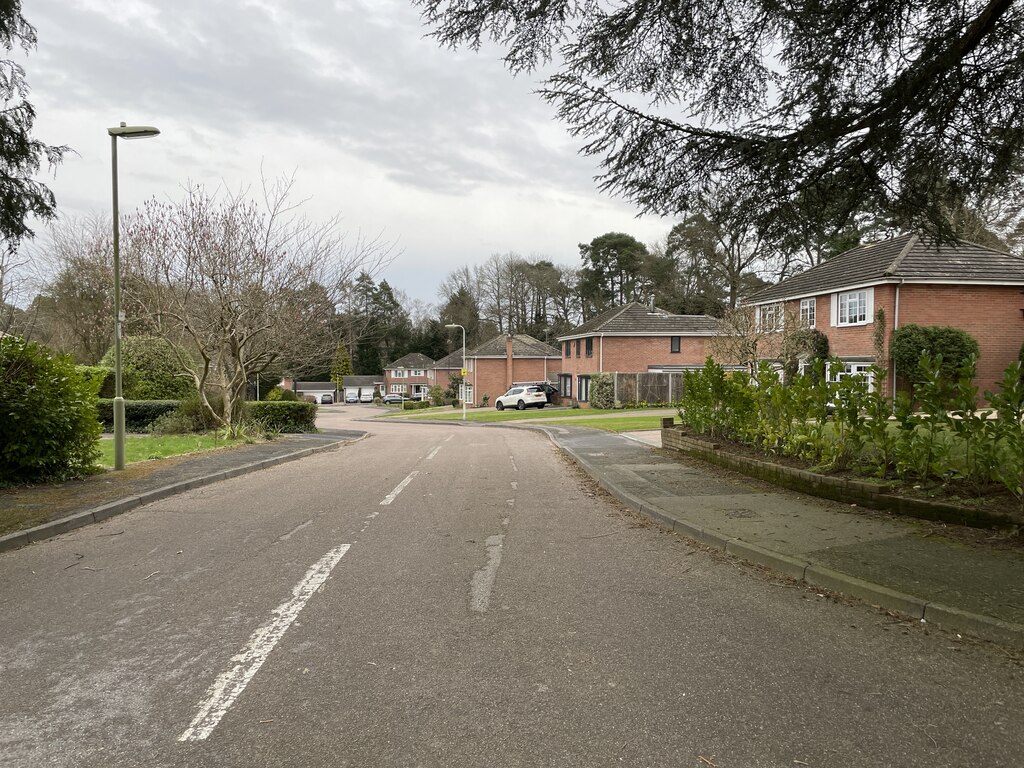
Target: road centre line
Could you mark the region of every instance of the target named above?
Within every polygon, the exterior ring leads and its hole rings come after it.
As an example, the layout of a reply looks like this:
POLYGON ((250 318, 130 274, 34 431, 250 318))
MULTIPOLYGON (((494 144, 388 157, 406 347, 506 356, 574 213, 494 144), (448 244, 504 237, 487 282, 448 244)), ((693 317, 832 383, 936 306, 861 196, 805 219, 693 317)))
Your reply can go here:
POLYGON ((199 711, 189 726, 178 738, 179 742, 205 740, 218 724, 261 667, 278 642, 312 596, 324 583, 351 545, 343 544, 329 551, 307 571, 304 577, 292 590, 292 597, 273 610, 273 618, 254 632, 240 652, 231 658, 232 666, 217 678, 207 691, 207 696, 200 704, 199 711))
POLYGON ((431 460, 437 454, 441 447, 442 446, 437 446, 427 455, 425 460, 431 460))
POLYGON ((418 470, 414 470, 390 493, 380 502, 380 506, 390 505, 394 500, 419 472, 418 470))

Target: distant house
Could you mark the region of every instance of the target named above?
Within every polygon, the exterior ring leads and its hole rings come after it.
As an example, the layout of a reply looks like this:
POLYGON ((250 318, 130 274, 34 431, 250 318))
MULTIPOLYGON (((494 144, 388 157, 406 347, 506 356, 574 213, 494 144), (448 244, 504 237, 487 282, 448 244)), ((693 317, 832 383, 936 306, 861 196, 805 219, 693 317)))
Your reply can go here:
POLYGON ((426 398, 432 383, 430 372, 435 362, 428 357, 420 353, 410 353, 386 365, 384 378, 386 393, 393 394, 401 394, 411 398, 426 398))
POLYGON ((562 396, 574 398, 581 404, 588 402, 591 375, 602 372, 617 373, 670 372, 702 367, 707 357, 707 340, 719 333, 720 321, 716 318, 703 315, 679 315, 640 303, 631 303, 605 311, 558 338, 561 348, 561 369, 559 377, 559 391, 562 396))
POLYGON ((321 403, 323 399, 324 395, 329 395, 334 403, 338 401, 338 395, 334 382, 308 382, 298 381, 293 383, 293 389, 300 398, 307 397, 313 397, 316 403, 321 403))
POLYGON ((977 340, 980 351, 975 382, 981 391, 993 388, 1007 366, 1018 358, 1024 336, 1024 258, 967 242, 945 245, 913 234, 861 245, 756 294, 749 301, 761 326, 781 323, 786 316, 796 317, 802 326, 819 329, 828 336, 830 353, 845 362, 847 374, 863 373, 876 363, 886 368, 890 385, 897 386, 889 352, 893 330, 907 324, 952 326, 968 332, 977 340), (876 360, 874 336, 879 323, 882 327, 884 359, 876 360))
POLYGON ((384 376, 379 375, 351 375, 343 377, 341 398, 341 402, 360 402, 365 394, 369 394, 371 398, 383 394, 384 386, 384 376))
POLYGON ((460 376, 464 364, 461 346, 457 350, 435 362, 431 367, 429 376, 432 384, 439 386, 443 389, 447 389, 450 384, 452 376, 460 376))
POLYGON ((510 336, 498 336, 468 351, 466 357, 468 393, 467 404, 482 405, 483 396, 487 394, 490 404, 497 397, 505 393, 513 383, 546 381, 559 371, 560 361, 559 349, 523 333, 510 336))

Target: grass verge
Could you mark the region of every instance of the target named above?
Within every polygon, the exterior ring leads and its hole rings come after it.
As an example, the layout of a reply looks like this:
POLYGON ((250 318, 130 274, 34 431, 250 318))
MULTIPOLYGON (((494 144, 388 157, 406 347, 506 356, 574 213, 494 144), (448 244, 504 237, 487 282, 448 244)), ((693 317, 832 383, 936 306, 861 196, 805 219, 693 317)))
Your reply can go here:
MULTIPOLYGON (((535 420, 591 426, 616 432, 659 428, 663 410, 643 409, 624 410, 572 409, 529 409, 522 411, 511 409, 499 411, 492 407, 467 410, 467 421, 479 423, 499 423, 512 421, 535 420)), ((445 421, 458 421, 462 419, 462 411, 448 408, 404 412, 398 411, 383 418, 388 418, 445 421)))
MULTIPOLYGON (((225 439, 214 434, 202 435, 149 435, 129 436, 125 442, 126 464, 232 446, 246 442, 246 438, 225 439)), ((102 439, 99 444, 101 455, 98 463, 105 468, 112 468, 114 464, 114 441, 110 439, 102 439)))

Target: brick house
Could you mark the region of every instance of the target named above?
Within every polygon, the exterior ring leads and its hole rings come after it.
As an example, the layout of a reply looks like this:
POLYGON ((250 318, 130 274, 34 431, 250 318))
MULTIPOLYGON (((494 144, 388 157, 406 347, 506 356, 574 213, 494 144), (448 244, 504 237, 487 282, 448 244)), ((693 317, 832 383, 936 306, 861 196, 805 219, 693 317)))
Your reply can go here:
POLYGON ((460 376, 463 365, 462 349, 461 346, 457 350, 435 362, 429 369, 429 375, 432 385, 440 386, 443 389, 447 389, 451 381, 451 375, 460 376))
POLYGON ((786 315, 797 319, 802 326, 820 329, 828 337, 830 353, 846 363, 847 373, 861 373, 875 363, 875 332, 881 322, 888 386, 897 386, 889 351, 893 330, 906 324, 952 326, 970 333, 980 345, 975 383, 981 392, 993 389, 1007 366, 1018 358, 1024 334, 1024 258, 967 242, 941 246, 925 237, 913 234, 861 245, 756 294, 746 303, 754 309, 760 327, 781 323, 786 315))
POLYGON ((432 383, 430 371, 435 362, 428 357, 420 353, 410 353, 386 365, 384 376, 385 390, 386 394, 402 394, 408 397, 426 397, 432 383))
POLYGON ((581 405, 588 403, 590 378, 595 373, 627 373, 668 372, 702 367, 707 357, 707 341, 718 333, 720 320, 706 315, 677 315, 658 308, 635 302, 608 310, 558 338, 561 348, 561 369, 559 377, 559 392, 563 397, 576 399, 581 405))
POLYGON ((486 394, 491 404, 496 397, 505 393, 514 382, 548 381, 549 376, 558 372, 560 363, 559 350, 524 333, 511 336, 498 336, 466 352, 467 381, 469 388, 467 403, 480 406, 486 394))

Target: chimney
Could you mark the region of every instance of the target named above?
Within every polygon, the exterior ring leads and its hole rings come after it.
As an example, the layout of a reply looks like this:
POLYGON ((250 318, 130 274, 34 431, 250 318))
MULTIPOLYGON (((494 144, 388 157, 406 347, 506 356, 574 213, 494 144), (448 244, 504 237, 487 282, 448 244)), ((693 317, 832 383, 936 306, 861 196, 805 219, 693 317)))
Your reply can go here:
POLYGON ((513 381, 513 336, 509 335, 506 338, 506 389, 511 388, 513 381))

